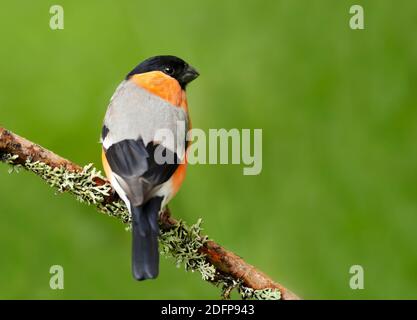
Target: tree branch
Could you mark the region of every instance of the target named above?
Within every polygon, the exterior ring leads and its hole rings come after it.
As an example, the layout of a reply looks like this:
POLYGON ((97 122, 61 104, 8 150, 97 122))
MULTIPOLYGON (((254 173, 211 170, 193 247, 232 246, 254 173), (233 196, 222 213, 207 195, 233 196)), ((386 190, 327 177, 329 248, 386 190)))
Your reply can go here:
MULTIPOLYGON (((235 286, 244 298, 278 298, 284 300, 295 300, 299 299, 294 293, 279 284, 232 252, 227 250, 205 236, 200 235, 199 221, 196 225, 190 227, 172 217, 168 209, 160 214, 161 238, 162 249, 168 254, 177 259, 177 263, 185 262, 186 269, 195 269, 201 272, 203 278, 217 285, 222 285, 225 299, 230 297, 230 292, 235 286)), ((0 160, 23 167, 38 174, 52 186, 62 192, 69 191, 76 195, 79 200, 96 205, 100 211, 117 218, 130 225, 130 216, 123 204, 107 180, 91 165, 83 167, 63 158, 48 150, 5 129, 0 126, 0 160)))

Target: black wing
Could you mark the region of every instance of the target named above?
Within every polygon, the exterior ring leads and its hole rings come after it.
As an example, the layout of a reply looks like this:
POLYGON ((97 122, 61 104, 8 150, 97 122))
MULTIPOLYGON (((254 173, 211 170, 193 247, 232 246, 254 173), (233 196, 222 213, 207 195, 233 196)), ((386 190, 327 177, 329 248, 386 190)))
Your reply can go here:
POLYGON ((135 140, 130 139, 121 141, 110 146, 105 152, 106 158, 112 171, 121 179, 117 179, 120 185, 127 195, 133 206, 141 205, 146 198, 149 192, 157 186, 169 180, 179 165, 177 155, 171 151, 158 144, 150 143, 145 146, 142 139, 135 140), (167 159, 174 159, 173 163, 168 163, 160 164, 156 162, 154 154, 157 148, 167 159))

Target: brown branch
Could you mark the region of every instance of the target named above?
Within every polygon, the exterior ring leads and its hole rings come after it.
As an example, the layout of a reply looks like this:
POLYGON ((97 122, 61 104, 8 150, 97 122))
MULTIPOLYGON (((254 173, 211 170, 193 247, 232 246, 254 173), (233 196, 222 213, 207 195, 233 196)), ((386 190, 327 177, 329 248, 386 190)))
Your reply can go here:
MULTIPOLYGON (((242 281, 245 286, 257 290, 270 288, 280 290, 282 300, 298 300, 299 297, 283 286, 275 282, 269 277, 254 267, 232 252, 227 250, 213 241, 208 241, 199 250, 206 255, 208 261, 215 266, 220 273, 233 279, 242 281)), ((5 129, 0 126, 0 159, 5 155, 9 154, 19 156, 13 163, 24 165, 27 160, 43 162, 53 168, 62 167, 69 171, 82 172, 82 167, 40 146, 5 129)), ((161 225, 164 230, 168 230, 175 227, 178 222, 170 214, 169 210, 165 210, 161 215, 161 225)), ((113 191, 111 195, 105 197, 104 201, 109 204, 118 199, 117 194, 113 191)), ((94 181, 97 185, 104 185, 107 181, 97 177, 94 181)))

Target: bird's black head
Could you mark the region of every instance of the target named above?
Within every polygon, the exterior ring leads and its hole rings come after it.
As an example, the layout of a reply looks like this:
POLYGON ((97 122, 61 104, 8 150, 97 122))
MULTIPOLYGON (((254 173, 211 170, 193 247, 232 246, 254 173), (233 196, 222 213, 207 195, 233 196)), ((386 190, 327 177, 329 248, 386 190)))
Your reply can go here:
POLYGON ((133 69, 125 78, 128 79, 135 74, 139 74, 148 72, 153 71, 160 71, 176 79, 184 90, 186 85, 199 76, 199 74, 196 70, 181 59, 174 56, 165 55, 163 56, 157 56, 149 58, 145 60, 133 69))

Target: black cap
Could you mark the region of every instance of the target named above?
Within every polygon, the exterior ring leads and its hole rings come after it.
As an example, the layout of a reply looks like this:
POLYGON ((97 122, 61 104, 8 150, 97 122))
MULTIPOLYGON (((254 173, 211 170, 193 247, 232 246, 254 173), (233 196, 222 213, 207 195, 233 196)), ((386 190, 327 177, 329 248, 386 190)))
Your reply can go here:
POLYGON ((153 71, 160 71, 176 79, 184 90, 186 85, 199 76, 198 71, 183 60, 177 57, 168 55, 164 55, 162 56, 157 56, 146 59, 133 69, 125 78, 128 79, 135 74, 139 74, 148 72, 153 71))

